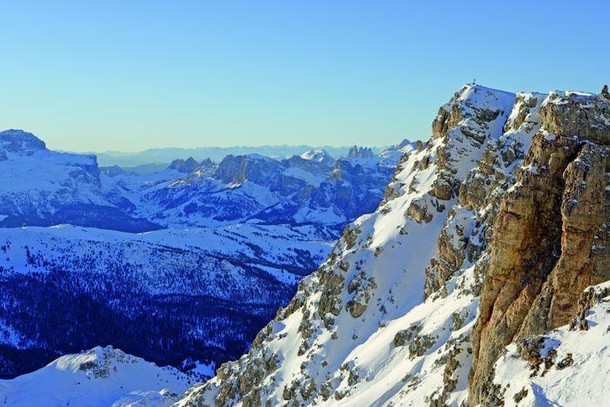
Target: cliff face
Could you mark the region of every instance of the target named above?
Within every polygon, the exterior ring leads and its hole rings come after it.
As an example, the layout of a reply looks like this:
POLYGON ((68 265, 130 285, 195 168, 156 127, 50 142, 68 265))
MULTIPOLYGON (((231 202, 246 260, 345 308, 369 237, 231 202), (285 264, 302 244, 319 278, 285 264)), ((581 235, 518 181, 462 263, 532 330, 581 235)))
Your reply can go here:
POLYGON ((610 133, 610 102, 601 95, 555 92, 549 95, 530 93, 514 94, 471 85, 462 88, 436 115, 431 139, 403 157, 376 213, 361 217, 347 228, 325 264, 316 273, 304 279, 291 303, 258 335, 248 354, 219 368, 215 379, 191 389, 179 405, 415 405, 493 405, 503 402, 501 388, 494 373, 506 346, 523 336, 532 337, 581 316, 580 326, 586 325, 586 315, 577 307, 584 288, 610 279, 608 244, 608 149, 610 133))
POLYGON ((608 250, 608 223, 610 218, 607 170, 609 165, 608 154, 610 143, 610 105, 602 97, 573 94, 551 94, 540 110, 542 129, 535 136, 514 187, 504 196, 494 227, 489 269, 481 293, 480 315, 474 330, 473 340, 475 360, 470 384, 471 404, 492 403, 496 392, 489 384, 493 373, 493 365, 508 344, 518 337, 536 335, 568 323, 576 314, 579 297, 585 288, 610 279, 610 258, 608 250))
POLYGON ((133 232, 141 232, 159 229, 159 226, 141 218, 133 217, 123 212, 121 207, 111 202, 104 196, 100 178, 100 172, 95 156, 56 152, 47 149, 45 143, 30 133, 19 130, 8 130, 0 132, 0 228, 12 228, 26 226, 48 226, 66 223, 75 224, 84 226, 133 232))

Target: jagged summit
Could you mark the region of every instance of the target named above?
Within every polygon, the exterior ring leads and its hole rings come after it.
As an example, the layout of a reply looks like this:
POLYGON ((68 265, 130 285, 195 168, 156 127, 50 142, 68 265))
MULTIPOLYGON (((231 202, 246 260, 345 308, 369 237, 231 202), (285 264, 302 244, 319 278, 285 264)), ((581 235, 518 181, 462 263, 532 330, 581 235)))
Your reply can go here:
MULTIPOLYGON (((579 92, 515 93, 466 84, 441 108, 433 123, 431 139, 404 155, 376 213, 363 216, 347 227, 324 266, 301 282, 296 296, 257 337, 247 355, 218 369, 216 378, 192 388, 179 405, 406 405, 510 405, 524 399, 532 405, 553 404, 563 391, 573 403, 604 403, 601 388, 610 385, 608 377, 586 389, 569 387, 584 381, 565 381, 566 386, 552 385, 522 374, 519 388, 508 387, 506 361, 499 356, 522 335, 533 338, 581 316, 576 326, 586 326, 588 302, 580 298, 586 286, 610 280, 610 212, 609 177, 610 105, 605 96, 579 92)), ((566 350, 528 347, 531 339, 519 356, 539 369, 552 369, 553 384, 571 375, 569 357, 575 356, 574 365, 584 366, 585 354, 565 354, 566 350)), ((598 353, 602 371, 610 368, 602 330, 591 330, 587 341, 590 351, 598 353)))
POLYGON ((22 130, 14 129, 11 129, 0 132, 0 152, 4 151, 12 153, 30 153, 34 151, 46 150, 46 144, 41 140, 31 133, 22 130))
POLYGON ((200 164, 192 157, 187 158, 186 160, 182 159, 177 159, 171 162, 169 169, 173 169, 185 173, 189 173, 195 170, 200 164))
POLYGON ((368 147, 359 147, 355 145, 350 148, 350 149, 347 155, 347 159, 362 158, 369 158, 374 156, 374 153, 372 149, 368 147))
POLYGON ((400 143, 393 145, 388 148, 390 150, 400 150, 413 144, 414 143, 405 138, 400 143))

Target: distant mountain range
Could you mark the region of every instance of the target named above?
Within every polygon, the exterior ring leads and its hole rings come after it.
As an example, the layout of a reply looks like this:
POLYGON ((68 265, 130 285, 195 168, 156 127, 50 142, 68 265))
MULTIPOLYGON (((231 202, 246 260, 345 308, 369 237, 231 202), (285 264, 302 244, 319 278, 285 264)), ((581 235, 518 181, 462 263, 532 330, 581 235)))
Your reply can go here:
POLYGON ((401 155, 414 147, 408 142, 377 154, 370 148, 351 147, 341 160, 318 148, 280 161, 259 154, 229 155, 217 162, 192 158, 174 160, 163 170, 141 176, 117 166, 99 168, 95 156, 53 152, 36 136, 20 130, 0 131, 0 293, 0 377, 12 377, 40 368, 58 356, 99 346, 113 345, 126 352, 162 365, 172 365, 186 371, 201 371, 200 366, 212 368, 245 352, 255 335, 294 294, 298 281, 320 265, 347 223, 376 208, 401 155))
MULTIPOLYGON (((300 155, 308 151, 317 149, 324 150, 337 159, 348 155, 351 146, 336 147, 330 146, 321 146, 299 145, 295 146, 285 145, 267 145, 264 146, 207 147, 191 148, 157 148, 136 152, 110 151, 91 153, 97 155, 99 166, 109 166, 118 165, 124 167, 138 167, 151 164, 169 164, 173 159, 193 157, 197 162, 208 158, 219 163, 226 155, 260 154, 275 159, 285 159, 296 155, 300 155)), ((372 147, 373 152, 378 153, 385 149, 384 147, 372 147)))
MULTIPOLYGON (((89 351, 65 356, 31 374, 0 382, 0 403, 10 406, 35 405, 148 405, 181 407, 210 406, 607 406, 610 365, 608 338, 610 322, 610 95, 606 86, 600 95, 582 92, 513 93, 470 84, 461 88, 437 113, 428 142, 405 143, 377 154, 368 148, 353 148, 340 160, 319 149, 278 161, 259 155, 226 156, 221 162, 176 159, 165 172, 147 176, 131 174, 118 167, 106 168, 99 178, 105 201, 132 219, 144 219, 165 229, 138 234, 72 227, 0 229, 0 368, 40 366, 42 351, 59 352, 113 339, 120 349, 88 346, 89 351), (187 389, 193 377, 170 368, 159 368, 123 352, 209 376, 213 369, 216 377, 187 389), (353 214, 367 212, 375 199, 379 206, 347 225, 331 249, 329 244, 353 214), (314 264, 318 270, 292 284, 314 264), (270 320, 271 309, 285 303, 270 320), (383 175, 397 162, 393 176, 383 175), (253 337, 265 319, 271 321, 253 337)), ((77 179, 89 180, 77 165, 73 173, 77 179)))

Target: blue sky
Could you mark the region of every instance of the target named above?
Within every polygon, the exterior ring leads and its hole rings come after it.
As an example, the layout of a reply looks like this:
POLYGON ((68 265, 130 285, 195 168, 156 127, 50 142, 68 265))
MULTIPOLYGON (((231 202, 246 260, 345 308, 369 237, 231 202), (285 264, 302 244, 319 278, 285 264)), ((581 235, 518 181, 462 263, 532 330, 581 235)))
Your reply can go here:
POLYGON ((0 128, 24 128, 44 139, 51 148, 80 151, 139 150, 151 147, 177 146, 181 147, 280 144, 345 145, 387 145, 405 139, 427 138, 437 109, 463 84, 473 80, 490 87, 516 91, 527 90, 577 89, 597 92, 610 78, 610 5, 604 1, 351 1, 57 1, 0 0, 0 75, 3 95, 0 99, 0 128))

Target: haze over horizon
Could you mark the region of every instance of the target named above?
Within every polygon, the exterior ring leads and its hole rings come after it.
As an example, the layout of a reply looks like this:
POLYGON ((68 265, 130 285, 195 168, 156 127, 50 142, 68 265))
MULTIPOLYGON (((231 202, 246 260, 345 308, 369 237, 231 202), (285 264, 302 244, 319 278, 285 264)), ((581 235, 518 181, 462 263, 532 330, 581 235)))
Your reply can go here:
POLYGON ((0 68, 5 96, 0 103, 0 128, 24 128, 47 142, 49 148, 72 151, 141 151, 149 148, 260 145, 391 145, 407 139, 427 139, 435 110, 462 86, 474 79, 485 86, 513 91, 566 89, 598 92, 608 79, 610 45, 605 34, 610 7, 603 1, 587 2, 587 8, 570 1, 556 1, 552 7, 520 1, 503 4, 478 1, 462 3, 407 4, 403 2, 310 2, 301 4, 272 1, 252 3, 237 0, 229 3, 113 1, 95 4, 64 1, 27 0, 3 5, 0 68))
POLYGON ((210 149, 242 149, 253 148, 253 149, 266 147, 273 148, 289 148, 308 147, 325 149, 323 148, 344 149, 354 146, 361 147, 369 147, 375 149, 381 149, 391 146, 389 145, 364 145, 350 144, 344 145, 332 145, 328 144, 324 145, 312 145, 304 143, 298 144, 271 144, 249 145, 233 145, 219 146, 215 145, 187 147, 165 146, 150 147, 140 150, 114 150, 96 151, 92 150, 89 152, 98 154, 111 153, 115 153, 136 154, 153 150, 172 150, 170 149, 183 150, 210 149))

